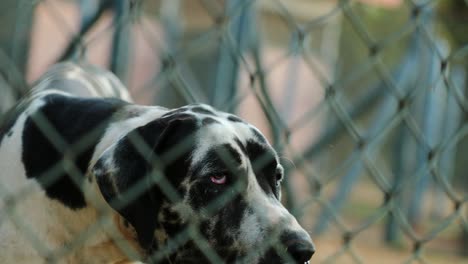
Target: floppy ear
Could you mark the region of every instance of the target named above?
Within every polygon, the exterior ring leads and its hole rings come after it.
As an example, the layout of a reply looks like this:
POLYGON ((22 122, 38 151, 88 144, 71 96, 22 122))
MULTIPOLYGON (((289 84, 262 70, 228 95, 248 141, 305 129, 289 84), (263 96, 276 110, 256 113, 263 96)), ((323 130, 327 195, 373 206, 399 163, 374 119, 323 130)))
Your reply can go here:
POLYGON ((158 245, 151 245, 154 241, 154 230, 156 229, 158 212, 165 197, 156 184, 149 178, 152 170, 156 169, 163 173, 170 181, 174 185, 187 174, 187 163, 187 157, 193 148, 193 133, 196 127, 196 121, 184 115, 183 117, 172 117, 160 118, 132 131, 104 152, 93 167, 91 171, 106 202, 134 227, 140 244, 146 251, 158 245), (184 151, 168 162, 164 163, 164 167, 154 168, 150 161, 161 157, 180 141, 186 141, 188 145, 184 147, 184 151))

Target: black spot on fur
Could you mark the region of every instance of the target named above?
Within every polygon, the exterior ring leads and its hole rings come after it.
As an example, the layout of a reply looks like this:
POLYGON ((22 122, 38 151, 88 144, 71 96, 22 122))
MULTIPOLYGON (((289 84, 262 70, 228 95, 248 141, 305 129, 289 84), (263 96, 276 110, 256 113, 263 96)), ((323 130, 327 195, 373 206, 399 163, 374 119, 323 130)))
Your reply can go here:
POLYGON ((201 106, 195 106, 191 108, 191 112, 192 111, 196 113, 199 113, 209 115, 216 116, 216 114, 212 111, 208 109, 201 106))
POLYGON ((74 98, 58 95, 51 95, 44 98, 46 104, 39 110, 26 120, 23 133, 23 150, 22 157, 28 178, 35 178, 43 187, 50 198, 58 200, 72 209, 84 208, 86 204, 83 193, 78 186, 85 178, 81 176, 85 174, 94 149, 109 123, 112 115, 126 103, 120 100, 104 99, 86 99, 74 98), (76 167, 80 175, 73 180, 71 175, 62 164, 52 174, 49 170, 61 162, 67 156, 76 167), (42 131, 35 121, 41 116, 46 119, 61 138, 48 138, 52 135, 42 131), (86 145, 80 145, 69 148, 78 142, 85 135, 89 136, 86 145), (63 149, 58 149, 53 145, 63 139, 68 146, 63 149), (52 178, 56 179, 49 182, 45 178, 52 178))
MULTIPOLYGON (((240 228, 240 225, 245 212, 246 212, 248 206, 244 199, 243 199, 241 193, 235 197, 223 208, 224 212, 220 216, 219 226, 217 226, 217 232, 216 237, 223 237, 223 234, 221 232, 230 234, 235 235, 240 228), (224 226, 220 225, 224 223, 224 226)), ((228 242, 224 245, 228 246, 228 244, 231 241, 225 241, 228 242)))
POLYGON ((239 148, 240 148, 244 155, 248 156, 247 150, 243 143, 237 138, 234 139, 234 140, 237 144, 239 148))
POLYGON ((203 125, 207 125, 211 124, 220 123, 219 121, 215 120, 216 119, 209 117, 207 117, 203 119, 202 122, 203 125))
POLYGON ((251 132, 253 133, 255 137, 260 143, 267 144, 267 140, 265 138, 257 129, 251 128, 251 132))
POLYGON ((164 213, 164 218, 167 222, 172 223, 170 224, 176 223, 180 221, 180 216, 174 211, 169 208, 164 208, 163 215, 164 213))
POLYGON ((238 235, 241 222, 247 207, 245 200, 243 199, 246 188, 241 188, 239 192, 231 188, 234 185, 230 184, 223 186, 217 186, 210 182, 197 181, 192 187, 189 196, 193 197, 192 204, 192 208, 196 211, 208 205, 212 205, 213 200, 220 197, 226 192, 230 192, 235 195, 230 197, 226 197, 219 202, 223 205, 218 207, 215 211, 211 211, 212 216, 202 221, 200 227, 200 233, 209 241, 215 245, 213 248, 218 255, 222 257, 225 263, 234 263, 239 254, 238 249, 233 246, 238 235))
POLYGON ((253 141, 249 141, 246 146, 247 152, 256 176, 257 181, 262 188, 267 194, 272 193, 276 184, 276 171, 277 165, 276 154, 272 148, 267 145, 261 144, 257 142, 253 141))
POLYGON ((238 117, 234 115, 230 115, 228 118, 229 121, 236 122, 245 123, 243 120, 238 117))
POLYGON ((227 150, 229 154, 229 158, 232 158, 235 162, 236 165, 240 165, 242 163, 241 154, 234 148, 230 145, 228 144, 224 144, 222 148, 227 150))
POLYGON ((235 241, 238 237, 240 225, 248 206, 243 198, 242 191, 231 199, 223 201, 223 206, 215 213, 213 217, 202 222, 200 230, 201 234, 209 241, 211 241, 217 246, 213 247, 218 255, 222 257, 225 263, 235 263, 241 255, 240 254, 239 249, 234 247, 235 241))

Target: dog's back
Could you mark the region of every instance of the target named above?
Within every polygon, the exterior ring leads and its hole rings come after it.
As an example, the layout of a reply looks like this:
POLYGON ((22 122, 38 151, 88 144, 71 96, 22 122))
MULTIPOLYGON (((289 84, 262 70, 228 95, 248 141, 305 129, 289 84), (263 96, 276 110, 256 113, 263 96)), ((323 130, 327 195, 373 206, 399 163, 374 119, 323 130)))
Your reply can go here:
MULTIPOLYGON (((0 211, 0 263, 44 263, 52 259, 48 259, 48 254, 63 247, 66 255, 67 243, 76 239, 75 234, 87 229, 98 218, 96 210, 90 207, 75 209, 65 206, 56 199, 50 199, 50 190, 71 186, 70 192, 74 191, 78 189, 70 179, 54 179, 54 165, 64 158, 52 143, 55 139, 60 146, 61 140, 69 141, 73 133, 83 133, 90 128, 81 126, 78 119, 93 116, 93 107, 105 107, 109 115, 125 102, 120 100, 130 101, 131 99, 126 89, 112 74, 88 65, 80 65, 67 62, 52 67, 34 86, 29 97, 12 110, 0 129, 0 211), (70 117, 64 122, 46 121, 42 123, 45 127, 41 127, 41 118, 49 119, 46 110, 53 111, 56 117, 58 112, 65 118, 70 117), (28 153, 33 154, 35 148, 41 148, 41 153, 49 153, 38 160, 25 163, 28 153), (107 104, 97 103, 87 100, 79 101, 84 97, 114 97, 118 100, 109 99, 107 104), (89 115, 80 117, 72 114, 77 112, 73 107, 86 110, 89 115), (49 129, 51 140, 45 140, 43 129, 49 129), (37 133, 32 136, 25 136, 26 133, 37 133), (61 103, 66 107, 53 107, 61 103), (61 135, 54 135, 54 131, 60 131, 61 135), (37 109, 41 109, 41 114, 36 115, 37 109), (74 100, 69 102, 63 100, 74 100)), ((97 240, 105 240, 105 234, 97 232, 93 237, 97 240)), ((78 263, 87 256, 72 257, 67 259, 78 263)), ((105 119, 105 117, 97 117, 95 122, 85 122, 94 126, 99 126, 100 118, 105 119)), ((99 263, 99 253, 92 257, 99 263)), ((107 112, 100 109, 95 114, 107 112)), ((55 175, 62 175, 62 171, 55 175)), ((71 205, 77 201, 70 201, 71 205)), ((70 193, 70 197, 75 195, 70 193)), ((121 254, 117 252, 111 254, 121 254)))
POLYGON ((33 92, 38 92, 52 89, 56 89, 61 91, 66 92, 78 97, 90 97, 113 98, 118 98, 130 102, 132 100, 127 90, 121 82, 112 73, 92 65, 83 63, 63 62, 53 66, 34 84, 33 92))

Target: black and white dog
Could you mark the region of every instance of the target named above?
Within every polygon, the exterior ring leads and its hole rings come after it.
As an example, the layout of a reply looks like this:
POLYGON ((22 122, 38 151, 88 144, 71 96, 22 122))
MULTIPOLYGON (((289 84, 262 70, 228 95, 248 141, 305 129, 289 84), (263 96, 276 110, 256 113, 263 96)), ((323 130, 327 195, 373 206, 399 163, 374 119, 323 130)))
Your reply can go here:
POLYGON ((274 150, 256 128, 231 114, 218 111, 207 105, 191 105, 171 110, 165 108, 135 105, 129 102, 130 98, 116 78, 103 70, 66 63, 57 66, 37 84, 30 97, 16 108, 0 129, 0 258, 2 263, 123 263, 127 262, 178 263, 236 262, 245 263, 303 263, 309 261, 315 249, 309 235, 280 203, 280 185, 283 175, 283 169, 274 150))

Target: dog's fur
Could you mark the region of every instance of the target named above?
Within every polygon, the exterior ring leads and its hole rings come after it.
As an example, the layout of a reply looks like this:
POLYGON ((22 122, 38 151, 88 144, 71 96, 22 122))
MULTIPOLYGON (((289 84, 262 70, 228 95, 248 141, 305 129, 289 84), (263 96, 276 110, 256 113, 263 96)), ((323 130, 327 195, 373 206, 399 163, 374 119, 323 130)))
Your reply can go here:
POLYGON ((103 71, 65 63, 57 67, 37 84, 30 98, 18 106, 0 130, 0 256, 2 263, 41 263, 52 261, 67 263, 121 263, 127 261, 146 261, 175 263, 198 262, 220 258, 223 262, 276 263, 293 258, 298 262, 307 262, 314 250, 311 239, 294 218, 280 203, 280 187, 283 171, 275 152, 256 128, 233 115, 218 111, 206 105, 193 105, 171 110, 160 107, 139 106, 128 102, 130 98, 121 84, 111 75, 103 71), (121 99, 99 98, 111 96, 121 99))

